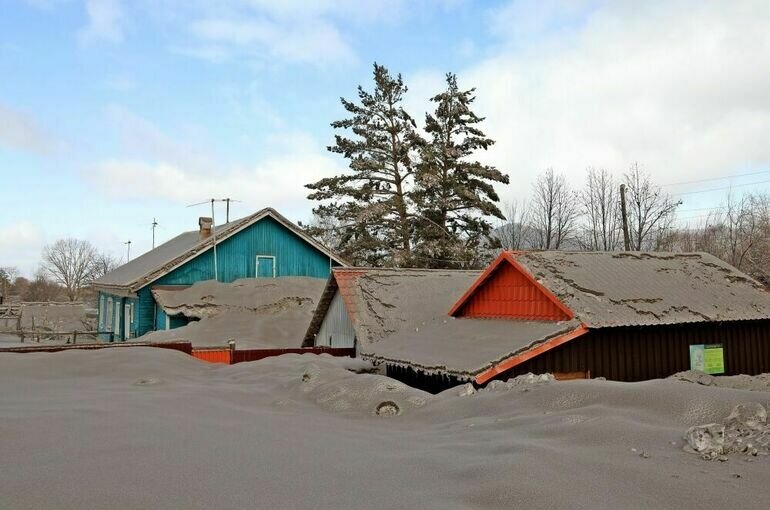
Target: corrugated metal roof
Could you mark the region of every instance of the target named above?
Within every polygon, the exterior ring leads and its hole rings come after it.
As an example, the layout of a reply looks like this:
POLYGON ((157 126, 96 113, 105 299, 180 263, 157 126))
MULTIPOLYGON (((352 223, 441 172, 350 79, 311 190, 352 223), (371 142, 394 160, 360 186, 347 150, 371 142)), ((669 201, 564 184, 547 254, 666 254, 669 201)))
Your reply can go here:
MULTIPOLYGON (((194 257, 213 247, 213 236, 201 241, 198 229, 183 233, 108 273, 92 283, 96 286, 115 287, 129 287, 136 290, 148 284, 194 257)), ((232 235, 266 217, 271 217, 341 265, 346 267, 347 263, 272 208, 265 208, 249 216, 215 227, 217 245, 232 235)))
POLYGON ((359 355, 375 360, 406 364, 428 370, 438 370, 458 376, 469 378, 489 368, 499 362, 546 339, 562 334, 579 326, 577 321, 558 322, 518 321, 514 328, 509 320, 455 319, 446 314, 451 306, 480 275, 480 271, 342 268, 334 270, 305 337, 305 345, 311 345, 335 291, 341 293, 356 331, 359 355))
POLYGON ((96 285, 127 286, 139 278, 195 247, 200 242, 198 230, 183 233, 164 243, 106 274, 93 282, 96 285))
POLYGON ((770 319, 770 296, 759 283, 714 256, 704 253, 582 252, 549 252, 524 252, 515 254, 516 260, 575 313, 576 317, 590 327, 635 326, 683 323, 770 319))
POLYGON ((422 322, 412 330, 398 332, 372 344, 359 347, 359 355, 373 360, 406 365, 428 371, 438 370, 460 378, 472 378, 508 359, 548 340, 565 334, 579 327, 579 321, 558 322, 518 321, 514 324, 507 320, 465 318, 461 319, 445 316, 422 322))

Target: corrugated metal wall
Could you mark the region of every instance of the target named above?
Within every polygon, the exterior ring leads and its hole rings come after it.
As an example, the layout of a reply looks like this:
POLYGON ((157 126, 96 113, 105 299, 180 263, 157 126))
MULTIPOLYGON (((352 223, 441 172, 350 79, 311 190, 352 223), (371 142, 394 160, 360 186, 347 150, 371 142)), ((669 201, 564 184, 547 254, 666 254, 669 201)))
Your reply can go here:
POLYGON ((726 375, 746 374, 753 375, 770 371, 770 321, 741 321, 735 322, 676 325, 671 326, 608 328, 592 330, 586 335, 547 352, 501 375, 498 379, 506 379, 523 373, 590 372, 591 377, 605 377, 612 380, 627 381, 636 381, 667 377, 677 372, 690 369, 689 346, 693 344, 723 344, 726 375))
MULTIPOLYGON (((330 273, 330 259, 324 254, 270 217, 267 217, 217 245, 217 260, 219 281, 230 282, 240 278, 254 278, 256 273, 256 255, 275 256, 275 276, 306 276, 326 279, 330 273)), ((213 251, 209 250, 156 281, 151 285, 191 284, 198 281, 213 279, 213 251)), ((138 293, 139 301, 137 306, 139 322, 137 326, 138 334, 143 334, 154 329, 155 316, 154 303, 149 287, 142 288, 138 293)), ((164 324, 157 324, 158 329, 163 329, 164 324)))
POLYGON ((458 316, 484 318, 513 318, 531 320, 561 320, 568 319, 567 314, 557 306, 535 285, 515 268, 504 261, 499 267, 474 293, 458 312, 458 316))
POLYGON ((355 346, 355 331, 348 315, 342 296, 338 290, 332 299, 319 331, 316 336, 316 346, 340 347, 351 348, 355 346))

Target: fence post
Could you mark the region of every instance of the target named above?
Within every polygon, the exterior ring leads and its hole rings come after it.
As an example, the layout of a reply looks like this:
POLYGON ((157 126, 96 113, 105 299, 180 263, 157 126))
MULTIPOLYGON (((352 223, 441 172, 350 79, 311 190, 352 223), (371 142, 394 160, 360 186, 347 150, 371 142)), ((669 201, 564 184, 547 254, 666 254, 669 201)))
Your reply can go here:
POLYGON ((76 331, 74 331, 73 334, 73 344, 76 344, 77 342, 77 336, 78 332, 76 331))
POLYGON ((236 343, 234 339, 230 339, 228 342, 230 357, 229 365, 230 364, 234 364, 235 360, 235 353, 236 343))

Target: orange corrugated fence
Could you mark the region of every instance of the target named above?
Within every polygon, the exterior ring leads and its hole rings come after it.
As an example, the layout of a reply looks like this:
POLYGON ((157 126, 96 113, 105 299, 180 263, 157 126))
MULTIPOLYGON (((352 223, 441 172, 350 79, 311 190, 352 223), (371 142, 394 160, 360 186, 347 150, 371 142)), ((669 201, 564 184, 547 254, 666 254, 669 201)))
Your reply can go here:
POLYGON ((192 349, 192 356, 201 360, 213 363, 231 364, 231 350, 228 348, 220 348, 212 349, 206 348, 208 349, 192 349))

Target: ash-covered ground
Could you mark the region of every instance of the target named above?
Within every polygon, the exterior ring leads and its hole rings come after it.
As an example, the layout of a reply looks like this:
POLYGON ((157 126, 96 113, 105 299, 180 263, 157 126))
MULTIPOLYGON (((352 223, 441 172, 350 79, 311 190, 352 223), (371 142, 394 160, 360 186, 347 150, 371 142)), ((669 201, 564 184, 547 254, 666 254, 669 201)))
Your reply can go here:
POLYGON ((290 355, 231 366, 208 364, 171 350, 140 348, 71 352, 0 355, 0 508, 114 509, 309 508, 759 508, 765 506, 770 475, 770 457, 728 452, 723 460, 707 461, 685 450, 684 434, 690 427, 724 422, 738 404, 770 406, 770 393, 692 383, 688 377, 629 384, 595 380, 554 382, 545 377, 522 378, 477 392, 462 386, 434 396, 379 375, 364 373, 368 365, 356 360, 307 355, 290 355))

